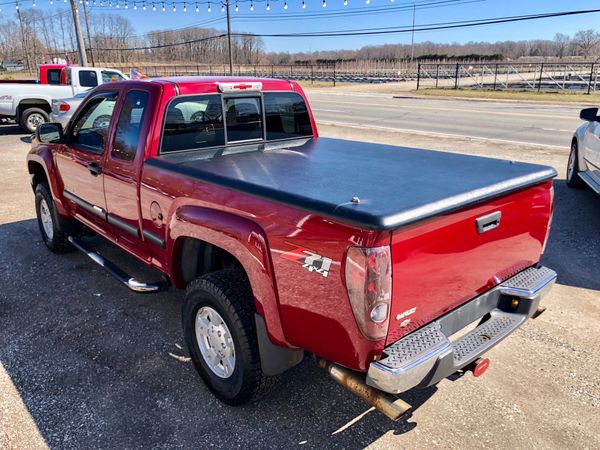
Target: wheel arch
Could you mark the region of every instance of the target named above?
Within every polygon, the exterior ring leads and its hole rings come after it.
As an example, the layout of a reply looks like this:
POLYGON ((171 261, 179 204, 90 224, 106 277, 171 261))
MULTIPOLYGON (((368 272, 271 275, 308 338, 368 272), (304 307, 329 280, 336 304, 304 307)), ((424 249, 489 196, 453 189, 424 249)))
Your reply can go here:
POLYGON ((584 171, 588 170, 587 164, 583 155, 582 148, 584 140, 584 135, 587 128, 587 124, 583 124, 580 128, 577 129, 572 138, 571 143, 572 147, 574 143, 577 147, 577 156, 579 171, 584 171))
POLYGON ((60 190, 51 152, 49 148, 45 146, 33 147, 27 157, 27 168, 31 178, 31 184, 34 191, 37 185, 42 182, 46 182, 49 188, 56 207, 59 214, 64 216, 68 215, 61 198, 59 194, 60 190))
POLYGON ((171 248, 170 261, 170 269, 173 285, 183 289, 195 277, 211 271, 229 267, 241 267, 245 272, 251 287, 257 314, 264 319, 268 335, 272 343, 280 346, 291 347, 285 336, 280 319, 278 298, 266 234, 258 224, 250 220, 231 213, 198 206, 182 206, 176 210, 170 219, 167 248, 171 248))
POLYGON ((29 108, 35 107, 43 110, 50 115, 51 109, 51 103, 47 99, 43 98, 24 98, 19 101, 16 110, 16 117, 19 122, 22 112, 29 108))

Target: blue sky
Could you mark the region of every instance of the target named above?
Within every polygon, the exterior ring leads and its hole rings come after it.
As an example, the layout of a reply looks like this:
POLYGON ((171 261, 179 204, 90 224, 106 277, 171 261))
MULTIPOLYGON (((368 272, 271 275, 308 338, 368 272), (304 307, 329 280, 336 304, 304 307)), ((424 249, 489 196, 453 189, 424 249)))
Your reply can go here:
MULTIPOLYGON (((413 0, 370 0, 348 0, 348 6, 344 7, 343 0, 327 0, 326 8, 322 7, 322 0, 305 0, 306 8, 301 8, 302 0, 253 0, 254 11, 250 11, 250 0, 239 0, 239 13, 234 10, 235 0, 232 0, 232 27, 233 31, 263 33, 280 33, 402 26, 411 26, 413 0), (371 11, 385 9, 381 12, 351 16, 339 16, 340 11, 371 11), (316 17, 312 15, 325 13, 329 15, 316 17), (284 10, 285 1, 289 9, 284 10), (270 11, 265 10, 269 2, 270 11)), ((442 2, 447 0, 414 0, 419 5, 416 10, 416 25, 474 19, 584 9, 600 9, 600 0, 456 0, 454 4, 426 6, 422 3, 442 2)), ((600 31, 600 13, 460 29, 422 32, 416 33, 414 41, 455 42, 513 40, 543 38, 551 39, 558 32, 572 35, 580 29, 592 28, 600 31)), ((142 12, 142 0, 137 0, 137 10, 133 10, 133 0, 128 0, 128 10, 124 8, 125 0, 120 0, 118 10, 114 0, 112 8, 107 5, 110 0, 104 0, 104 6, 93 6, 90 0, 90 8, 94 11, 103 11, 121 14, 131 20, 138 33, 156 29, 178 28, 194 25, 226 29, 225 14, 221 13, 219 0, 210 2, 212 12, 208 13, 208 0, 199 0, 198 5, 200 12, 195 12, 196 2, 192 0, 187 3, 187 12, 183 12, 183 0, 177 0, 177 12, 172 11, 172 1, 165 1, 166 12, 162 12, 162 1, 156 0, 156 12, 152 11, 152 0, 146 0, 147 10, 142 12)), ((359 48, 366 45, 410 43, 410 33, 367 36, 294 38, 264 38, 267 51, 300 51, 359 48)), ((47 0, 37 0, 36 8, 49 9, 66 6, 59 0, 55 0, 52 7, 47 0)), ((26 0, 22 8, 32 7, 31 0, 26 0)), ((12 7, 4 5, 2 14, 12 7)))

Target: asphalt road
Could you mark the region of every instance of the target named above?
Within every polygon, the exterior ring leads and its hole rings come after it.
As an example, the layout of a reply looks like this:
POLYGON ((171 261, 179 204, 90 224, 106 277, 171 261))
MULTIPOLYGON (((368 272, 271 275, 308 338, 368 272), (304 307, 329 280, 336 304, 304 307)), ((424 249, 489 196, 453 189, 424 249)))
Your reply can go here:
MULTIPOLYGON (((39 237, 24 159, 28 149, 27 138, 14 127, 0 127, 0 371, 0 449, 45 448, 377 448, 600 448, 600 364, 598 359, 600 311, 600 239, 600 198, 589 191, 575 191, 564 186, 564 171, 567 155, 563 149, 474 141, 322 125, 321 135, 408 145, 551 164, 561 171, 556 188, 556 206, 552 233, 543 262, 559 272, 559 281, 545 301, 548 311, 535 321, 530 321, 488 355, 493 363, 484 377, 476 379, 469 375, 423 390, 415 390, 402 395, 415 409, 395 424, 334 383, 309 359, 285 374, 266 400, 240 408, 227 407, 216 400, 202 384, 187 355, 180 327, 180 291, 145 296, 129 292, 81 254, 54 255, 47 250, 39 237)), ((103 253, 137 275, 135 262, 111 246, 98 242, 103 253)))
POLYGON ((490 139, 500 142, 539 144, 569 148, 572 133, 581 123, 579 116, 580 107, 574 105, 554 106, 526 103, 443 99, 375 94, 367 95, 352 93, 336 93, 313 90, 308 90, 308 96, 314 114, 319 123, 352 125, 382 130, 388 129, 421 134, 439 133, 451 137, 470 137, 490 139))

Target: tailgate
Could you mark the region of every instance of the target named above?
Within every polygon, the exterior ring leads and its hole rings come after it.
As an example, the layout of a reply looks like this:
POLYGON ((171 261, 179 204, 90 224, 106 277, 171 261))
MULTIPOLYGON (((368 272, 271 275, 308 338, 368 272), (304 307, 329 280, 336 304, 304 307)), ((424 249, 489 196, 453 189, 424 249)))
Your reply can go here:
POLYGON ((394 230, 392 235, 393 291, 389 330, 386 344, 390 344, 503 281, 539 261, 547 235, 552 211, 553 188, 550 181, 517 192, 410 226, 394 230), (499 224, 494 222, 500 215, 499 224))

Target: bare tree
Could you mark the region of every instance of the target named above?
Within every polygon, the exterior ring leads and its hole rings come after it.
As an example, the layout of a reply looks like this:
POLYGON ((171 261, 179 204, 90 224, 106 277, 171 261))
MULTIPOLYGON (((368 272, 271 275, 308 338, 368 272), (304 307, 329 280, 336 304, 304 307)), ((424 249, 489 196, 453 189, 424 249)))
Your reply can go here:
POLYGON ((557 33, 554 38, 553 43, 554 41, 554 53, 557 57, 562 59, 566 54, 571 44, 571 40, 570 36, 561 33, 557 33))
POLYGON ((587 30, 582 30, 576 33, 574 39, 576 45, 581 55, 587 58, 598 54, 598 47, 600 43, 600 34, 591 28, 587 30))

